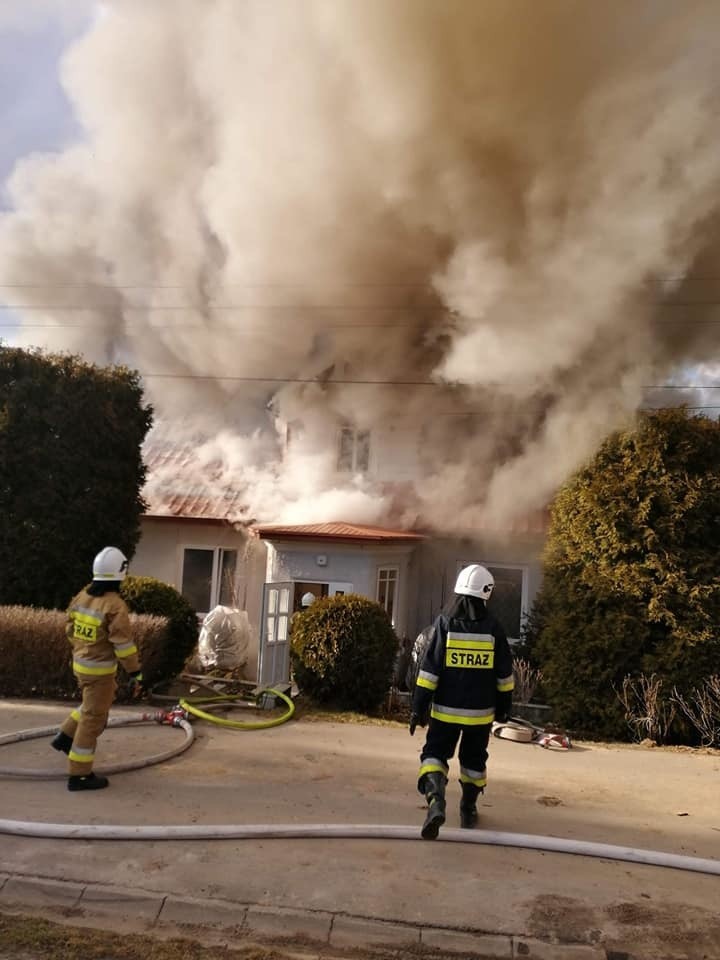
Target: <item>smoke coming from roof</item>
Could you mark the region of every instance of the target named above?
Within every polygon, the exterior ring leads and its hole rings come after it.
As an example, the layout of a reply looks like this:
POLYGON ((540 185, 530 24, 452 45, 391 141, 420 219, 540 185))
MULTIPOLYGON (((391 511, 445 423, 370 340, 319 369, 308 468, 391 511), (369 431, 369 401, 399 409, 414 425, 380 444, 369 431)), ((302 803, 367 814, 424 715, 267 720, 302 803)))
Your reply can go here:
POLYGON ((246 486, 249 513, 266 520, 389 520, 398 503, 382 482, 406 480, 403 521, 465 531, 540 506, 608 431, 629 421, 651 384, 681 366, 715 357, 718 327, 702 322, 718 297, 717 224, 720 190, 717 58, 720 10, 715 0, 618 0, 580 4, 566 0, 272 0, 108 0, 88 33, 66 56, 63 80, 87 135, 85 141, 57 156, 26 158, 8 184, 12 209, 0 218, 0 277, 3 297, 24 310, 24 342, 79 349, 98 360, 128 362, 140 368, 163 423, 173 434, 212 436, 200 458, 222 464, 216 479, 246 486), (341 421, 356 431, 345 435, 346 480, 339 473, 334 437, 341 421), (360 476, 368 459, 372 480, 360 476))

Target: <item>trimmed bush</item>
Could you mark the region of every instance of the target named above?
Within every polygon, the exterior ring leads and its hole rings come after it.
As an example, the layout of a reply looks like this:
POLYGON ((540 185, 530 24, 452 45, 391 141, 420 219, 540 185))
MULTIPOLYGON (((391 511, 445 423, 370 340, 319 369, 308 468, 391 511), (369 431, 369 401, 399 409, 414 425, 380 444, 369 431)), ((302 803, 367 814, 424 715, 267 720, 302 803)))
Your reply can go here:
POLYGON ((398 641, 386 612, 379 604, 358 595, 349 594, 319 599, 294 618, 291 636, 291 656, 295 678, 300 689, 319 703, 332 703, 344 709, 367 711, 377 707, 384 700, 391 683, 394 662, 398 651, 398 641))
POLYGON ((145 685, 150 686, 163 680, 173 679, 180 672, 197 645, 199 630, 197 616, 190 604, 174 587, 154 578, 129 576, 122 583, 121 594, 131 612, 165 618, 169 623, 162 642, 141 650, 141 660, 145 685))
MULTIPOLYGON (((71 646, 65 635, 66 614, 60 611, 14 606, 0 607, 0 658, 4 668, 0 672, 0 696, 39 697, 59 699, 76 699, 77 686, 71 667, 71 646)), ((143 656, 148 656, 152 661, 152 651, 168 647, 168 625, 166 620, 158 617, 130 615, 134 639, 143 656)), ((118 680, 121 685, 124 675, 121 668, 118 672, 118 680)))

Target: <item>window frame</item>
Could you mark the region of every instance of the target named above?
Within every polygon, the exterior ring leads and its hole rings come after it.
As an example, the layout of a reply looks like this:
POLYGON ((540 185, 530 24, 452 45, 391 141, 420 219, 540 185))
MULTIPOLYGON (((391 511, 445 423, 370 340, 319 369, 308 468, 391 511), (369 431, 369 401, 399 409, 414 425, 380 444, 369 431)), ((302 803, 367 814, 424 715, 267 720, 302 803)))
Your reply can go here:
MULTIPOLYGON (((523 620, 527 617, 528 611, 529 583, 529 568, 528 564, 516 562, 497 562, 490 560, 467 560, 465 561, 457 561, 456 577, 464 567, 474 563, 479 563, 492 572, 500 570, 520 570, 522 577, 521 585, 520 610, 519 621, 522 627, 523 620)), ((515 637, 508 634, 508 642, 513 643, 520 642, 521 637, 515 637)))
POLYGON ((357 427, 349 422, 341 425, 338 431, 336 442, 336 472, 345 475, 351 475, 355 474, 366 475, 370 473, 371 467, 371 430, 357 427), (343 453, 343 438, 349 434, 351 438, 350 467, 343 466, 341 460, 343 453), (366 451, 366 462, 361 467, 358 463, 359 453, 364 444, 366 451))
POLYGON ((182 594, 185 568, 185 553, 189 550, 212 552, 213 558, 210 585, 210 607, 204 611, 199 610, 195 612, 200 616, 204 616, 220 604, 223 587, 221 576, 223 568, 222 560, 224 555, 230 553, 236 553, 235 562, 233 570, 233 582, 236 578, 240 550, 236 547, 210 546, 206 544, 185 543, 180 546, 180 558, 179 592, 182 594))
MULTIPOLYGON (((396 564, 384 564, 376 566, 375 591, 375 601, 382 606, 390 618, 393 628, 397 621, 399 601, 400 573, 400 567, 396 564), (387 606, 381 602, 379 595, 380 594, 381 574, 384 572, 395 572, 392 612, 388 611, 387 606)), ((391 582, 388 579, 386 583, 391 582)))

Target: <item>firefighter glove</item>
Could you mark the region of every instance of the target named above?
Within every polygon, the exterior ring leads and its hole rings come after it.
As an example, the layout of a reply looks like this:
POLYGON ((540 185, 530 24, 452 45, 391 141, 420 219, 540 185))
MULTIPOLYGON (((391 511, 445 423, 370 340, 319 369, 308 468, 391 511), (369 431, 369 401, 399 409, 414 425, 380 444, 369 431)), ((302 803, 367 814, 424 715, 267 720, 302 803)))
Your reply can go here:
POLYGON ((512 709, 512 693, 499 693, 496 700, 495 716, 495 720, 502 723, 510 720, 512 709))
POLYGON ((144 691, 142 671, 136 671, 129 674, 129 680, 130 692, 133 698, 136 699, 140 697, 144 691))
POLYGON ((417 726, 424 727, 427 725, 428 721, 427 713, 420 714, 416 712, 412 712, 410 716, 409 729, 410 735, 413 736, 417 726))

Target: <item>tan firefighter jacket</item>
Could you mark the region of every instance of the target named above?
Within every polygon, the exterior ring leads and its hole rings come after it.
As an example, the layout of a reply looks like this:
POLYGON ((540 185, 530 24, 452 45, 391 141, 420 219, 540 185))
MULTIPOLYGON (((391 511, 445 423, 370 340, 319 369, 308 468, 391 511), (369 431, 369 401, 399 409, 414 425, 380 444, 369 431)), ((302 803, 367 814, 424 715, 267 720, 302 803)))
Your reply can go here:
POLYGON ((118 660, 129 674, 140 670, 137 647, 132 639, 128 608, 117 592, 93 597, 84 588, 72 601, 68 610, 66 634, 73 647, 73 669, 76 674, 98 676, 116 674, 118 660))

